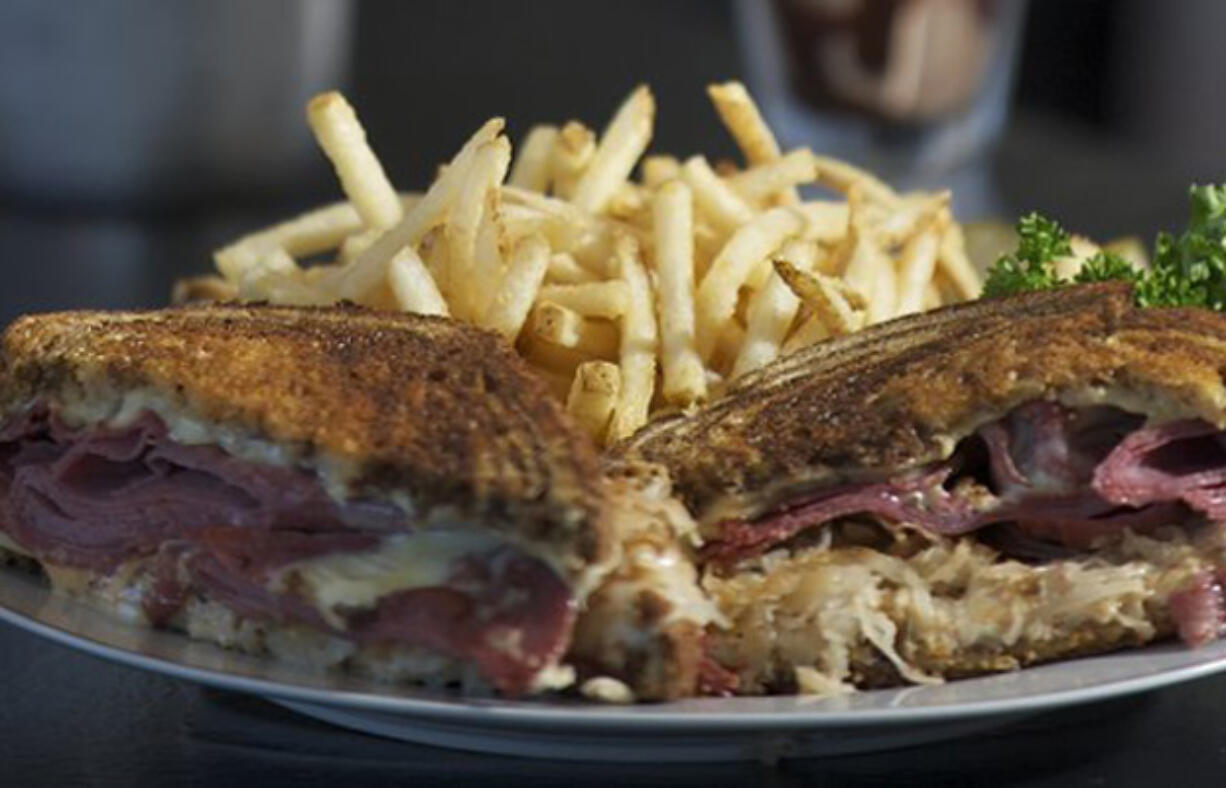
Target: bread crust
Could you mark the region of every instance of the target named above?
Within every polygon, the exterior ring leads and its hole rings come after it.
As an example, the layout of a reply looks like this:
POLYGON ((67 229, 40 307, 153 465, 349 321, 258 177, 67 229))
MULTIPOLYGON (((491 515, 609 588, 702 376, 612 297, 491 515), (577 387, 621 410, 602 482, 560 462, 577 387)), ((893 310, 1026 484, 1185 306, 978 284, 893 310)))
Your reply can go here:
POLYGON ((1025 401, 1041 398, 1121 403, 1158 421, 1195 416, 1226 427, 1226 316, 1200 309, 1140 309, 1133 305, 1129 287, 1109 284, 1069 288, 1000 300, 972 302, 890 322, 787 356, 735 384, 724 397, 693 415, 658 419, 613 451, 621 456, 661 463, 670 470, 675 488, 700 521, 736 509, 741 516, 766 506, 782 486, 812 484, 865 475, 884 474, 947 458, 960 438, 1025 401))
POLYGON ((596 450, 570 423, 545 386, 498 335, 447 319, 363 310, 355 307, 296 308, 255 305, 192 305, 146 312, 66 312, 20 317, 0 338, 0 416, 9 416, 39 399, 53 404, 75 398, 121 399, 125 391, 149 390, 196 419, 236 429, 291 448, 293 455, 306 463, 319 460, 350 469, 350 488, 356 496, 397 494, 407 497, 419 516, 438 508, 523 542, 545 546, 573 570, 608 561, 616 546, 606 523, 596 450))

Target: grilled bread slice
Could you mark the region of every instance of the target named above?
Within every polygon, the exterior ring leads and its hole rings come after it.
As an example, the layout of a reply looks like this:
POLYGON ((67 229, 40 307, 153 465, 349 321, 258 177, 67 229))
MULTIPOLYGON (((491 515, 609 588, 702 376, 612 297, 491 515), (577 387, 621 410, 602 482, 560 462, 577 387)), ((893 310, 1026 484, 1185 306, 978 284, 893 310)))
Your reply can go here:
POLYGON ((675 489, 703 526, 727 517, 757 515, 797 488, 892 473, 948 458, 959 440, 1026 401, 1055 397, 1075 404, 1113 404, 1162 422, 1195 417, 1226 427, 1226 388, 1221 377, 1226 360, 1226 316, 1198 309, 1136 309, 1126 285, 1106 284, 1046 291, 1013 298, 972 302, 894 321, 807 348, 741 379, 720 399, 691 416, 677 415, 656 420, 613 450, 618 456, 660 463, 670 470, 675 489))
POLYGON ((98 423, 148 407, 169 423, 172 435, 213 432, 239 442, 271 445, 292 462, 312 465, 326 474, 331 487, 352 497, 393 493, 420 515, 450 509, 527 543, 537 543, 576 575, 607 560, 612 548, 608 531, 601 528, 598 458, 536 378, 497 336, 447 319, 342 308, 310 309, 263 306, 204 305, 145 312, 81 312, 38 315, 18 319, 4 334, 0 351, 0 413, 8 415, 41 400, 53 404, 70 423, 98 423))
POLYGON ((354 665, 389 678, 481 684, 516 694, 568 682, 562 662, 579 608, 616 563, 621 550, 596 452, 507 345, 494 334, 442 319, 341 308, 305 309, 258 306, 194 306, 149 312, 78 312, 22 317, 0 339, 0 547, 38 559, 58 585, 109 600, 135 618, 184 628, 202 637, 313 662, 354 665))
POLYGON ((1137 309, 1126 286, 1101 284, 958 306, 892 322, 785 357, 734 386, 727 396, 694 414, 656 421, 614 451, 625 460, 663 464, 703 534, 702 582, 728 623, 711 631, 710 654, 739 677, 741 692, 839 692, 854 687, 930 681, 1135 645, 1176 633, 1195 646, 1223 635, 1226 501, 1226 316, 1197 309, 1137 309))

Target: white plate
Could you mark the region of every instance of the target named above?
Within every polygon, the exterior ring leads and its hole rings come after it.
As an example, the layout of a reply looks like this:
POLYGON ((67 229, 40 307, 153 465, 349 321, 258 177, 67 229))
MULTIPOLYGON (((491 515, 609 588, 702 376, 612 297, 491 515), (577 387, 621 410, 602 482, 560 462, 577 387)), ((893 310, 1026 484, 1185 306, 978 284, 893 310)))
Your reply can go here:
POLYGON ((190 640, 182 635, 127 625, 81 602, 53 594, 39 578, 17 570, 0 570, 0 619, 78 650, 136 667, 224 689, 261 695, 295 710, 329 722, 383 736, 448 747, 514 756, 585 760, 642 761, 717 761, 839 754, 887 749, 957 736, 1040 711, 1144 691, 1226 670, 1226 640, 1195 650, 1169 645, 1038 667, 1014 673, 931 686, 865 692, 842 698, 810 699, 796 697, 707 699, 641 706, 603 706, 558 699, 525 701, 460 698, 443 693, 394 688, 352 677, 312 672, 190 640))

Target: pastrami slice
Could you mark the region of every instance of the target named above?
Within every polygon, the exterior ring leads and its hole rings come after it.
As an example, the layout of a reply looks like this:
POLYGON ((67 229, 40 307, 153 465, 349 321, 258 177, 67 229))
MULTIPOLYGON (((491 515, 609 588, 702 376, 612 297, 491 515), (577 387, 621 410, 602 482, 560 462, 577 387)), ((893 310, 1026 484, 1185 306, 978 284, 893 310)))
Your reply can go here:
POLYGON ((996 523, 1013 523, 1024 535, 1086 550, 1100 537, 1130 529, 1142 531, 1204 518, 1214 522, 1226 522, 1226 439, 1214 426, 1200 420, 1184 420, 1156 426, 1141 426, 1141 418, 1114 408, 1073 409, 1047 400, 1022 405, 965 440, 949 461, 882 481, 851 483, 812 491, 755 520, 729 520, 719 525, 719 536, 705 548, 709 560, 729 561, 764 552, 806 530, 846 516, 867 515, 892 523, 904 523, 944 537, 966 534, 996 523), (969 442, 979 442, 986 467, 976 468, 969 442))
POLYGON ((336 502, 310 470, 241 460, 215 446, 177 444, 160 417, 146 410, 125 426, 68 427, 47 407, 34 407, 0 429, 0 528, 19 546, 47 564, 90 570, 104 576, 124 565, 141 565, 148 576, 140 591, 144 616, 155 625, 171 625, 193 594, 200 594, 251 621, 303 627, 368 648, 418 647, 473 664, 489 683, 509 695, 528 692, 541 671, 557 663, 569 644, 577 606, 570 588, 549 564, 490 538, 461 538, 451 550, 431 552, 434 565, 425 573, 396 575, 400 584, 370 592, 355 606, 330 610, 298 577, 288 584, 280 575, 339 558, 375 564, 393 542, 412 551, 411 539, 422 539, 401 509, 374 501, 336 502))

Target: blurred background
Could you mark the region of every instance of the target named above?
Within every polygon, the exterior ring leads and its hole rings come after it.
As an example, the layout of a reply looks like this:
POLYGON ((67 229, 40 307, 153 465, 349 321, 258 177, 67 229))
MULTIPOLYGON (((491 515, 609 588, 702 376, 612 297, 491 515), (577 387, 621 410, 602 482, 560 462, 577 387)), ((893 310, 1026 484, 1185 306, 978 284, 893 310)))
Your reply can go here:
POLYGON ((316 91, 341 86, 354 103, 393 182, 401 189, 421 188, 468 134, 492 114, 507 116, 513 140, 533 123, 578 118, 599 129, 634 83, 649 82, 659 102, 655 150, 732 157, 735 151, 704 96, 707 82, 741 77, 755 93, 785 146, 802 144, 870 167, 903 186, 953 186, 959 217, 1012 216, 1032 208, 1050 212, 1078 231, 1102 238, 1182 225, 1187 184, 1226 179, 1226 103, 1219 100, 1226 69, 1215 38, 1226 25, 1226 3, 1210 0, 1077 0, 621 0, 614 2, 547 0, 298 0, 60 1, 6 0, 0 6, 0 321, 25 311, 84 306, 120 307, 164 304, 174 278, 211 268, 211 250, 235 235, 339 196, 330 168, 314 147, 303 118, 303 104, 316 91))

